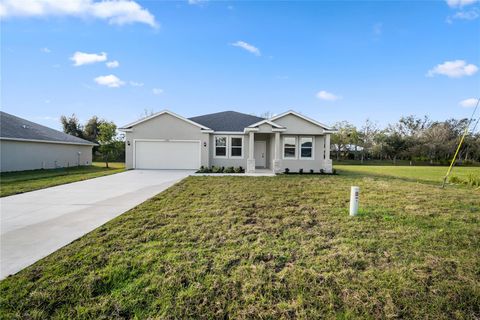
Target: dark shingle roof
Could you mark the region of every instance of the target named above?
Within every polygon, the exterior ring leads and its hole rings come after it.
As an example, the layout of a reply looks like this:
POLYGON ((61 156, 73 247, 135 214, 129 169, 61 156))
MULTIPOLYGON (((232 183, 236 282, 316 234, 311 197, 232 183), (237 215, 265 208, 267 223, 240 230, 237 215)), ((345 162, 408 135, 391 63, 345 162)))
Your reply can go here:
POLYGON ((224 111, 226 112, 221 112, 210 114, 189 118, 189 120, 193 121, 209 128, 215 131, 221 131, 240 132, 250 125, 258 122, 264 120, 264 118, 259 117, 247 114, 237 112, 233 111, 224 111))
POLYGON ((94 143, 44 126, 12 115, 4 112, 0 111, 0 137, 3 138, 15 139, 36 140, 58 142, 76 144, 95 145, 94 143))

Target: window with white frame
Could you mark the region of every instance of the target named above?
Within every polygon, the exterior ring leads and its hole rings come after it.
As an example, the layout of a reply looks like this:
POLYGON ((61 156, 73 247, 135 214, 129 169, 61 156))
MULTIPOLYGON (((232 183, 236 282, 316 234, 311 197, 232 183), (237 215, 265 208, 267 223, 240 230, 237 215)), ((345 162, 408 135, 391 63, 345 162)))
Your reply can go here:
POLYGON ((216 136, 215 139, 215 157, 227 157, 227 137, 225 136, 216 136))
POLYGON ((300 158, 303 159, 313 159, 313 138, 311 137, 301 137, 300 140, 300 158))
POLYGON ((231 137, 230 140, 230 157, 235 158, 239 158, 243 157, 243 138, 241 137, 231 137))
POLYGON ((283 144, 283 154, 284 158, 288 159, 289 158, 293 159, 296 158, 296 137, 284 137, 283 144))

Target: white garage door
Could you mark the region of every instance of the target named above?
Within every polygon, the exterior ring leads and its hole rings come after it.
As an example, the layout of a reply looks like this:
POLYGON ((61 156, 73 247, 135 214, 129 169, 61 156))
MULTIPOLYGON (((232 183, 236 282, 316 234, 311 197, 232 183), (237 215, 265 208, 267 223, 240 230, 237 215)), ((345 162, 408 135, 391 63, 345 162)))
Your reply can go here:
POLYGON ((198 169, 200 166, 200 143, 197 141, 135 141, 135 168, 140 169, 198 169))

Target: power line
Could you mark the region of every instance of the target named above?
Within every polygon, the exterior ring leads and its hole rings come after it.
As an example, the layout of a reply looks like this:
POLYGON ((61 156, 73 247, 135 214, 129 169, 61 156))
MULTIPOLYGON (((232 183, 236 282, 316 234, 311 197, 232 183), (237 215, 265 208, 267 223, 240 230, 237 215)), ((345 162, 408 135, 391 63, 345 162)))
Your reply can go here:
MULTIPOLYGON (((477 98, 477 102, 475 107, 469 120, 465 128, 465 130, 462 136, 458 145, 455 153, 452 159, 451 163, 445 176, 443 181, 442 188, 444 188, 448 177, 451 172, 457 156, 463 143, 466 136, 469 131, 470 126, 473 120, 473 118, 476 112, 480 102, 480 98, 477 98)), ((474 127, 474 129, 475 129, 478 123, 478 119, 477 122, 474 127)))

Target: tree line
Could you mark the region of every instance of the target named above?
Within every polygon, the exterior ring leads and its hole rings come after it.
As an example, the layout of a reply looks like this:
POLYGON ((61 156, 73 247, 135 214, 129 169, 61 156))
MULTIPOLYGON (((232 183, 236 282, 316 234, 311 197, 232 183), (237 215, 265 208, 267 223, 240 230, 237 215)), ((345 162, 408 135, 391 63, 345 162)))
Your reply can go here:
POLYGON ((125 145, 123 135, 117 135, 117 126, 113 122, 102 119, 96 116, 92 116, 83 126, 75 114, 73 114, 69 117, 62 115, 60 119, 63 128, 63 132, 92 142, 99 145, 93 148, 93 154, 94 160, 100 158, 106 163, 106 167, 108 167, 108 162, 115 161, 125 161, 125 145))
MULTIPOLYGON (((346 121, 338 122, 333 126, 339 131, 332 135, 331 141, 332 147, 332 158, 339 160, 351 159, 363 162, 369 160, 388 160, 395 163, 399 160, 406 160, 414 162, 427 162, 431 164, 448 164, 453 157, 461 137, 469 123, 469 119, 450 119, 443 121, 431 121, 428 116, 420 117, 411 115, 401 117, 397 122, 389 124, 384 128, 380 128, 377 123, 367 119, 360 128, 346 121)), ((476 123, 472 123, 456 161, 462 164, 468 164, 480 162, 480 132, 475 133, 476 123)))

